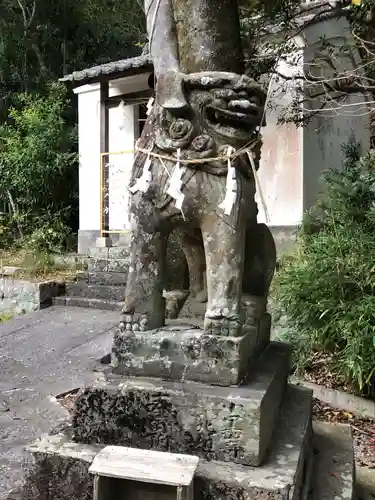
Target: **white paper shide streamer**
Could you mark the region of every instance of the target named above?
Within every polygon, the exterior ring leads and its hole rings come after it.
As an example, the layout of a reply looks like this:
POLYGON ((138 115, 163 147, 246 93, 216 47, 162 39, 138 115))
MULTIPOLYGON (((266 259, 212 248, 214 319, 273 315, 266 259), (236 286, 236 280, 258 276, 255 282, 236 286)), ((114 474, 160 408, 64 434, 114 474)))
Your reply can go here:
POLYGON ((227 155, 228 157, 227 164, 228 162, 228 168, 226 184, 226 192, 224 200, 218 207, 223 210, 225 214, 229 216, 231 213, 237 197, 237 187, 236 170, 233 166, 231 162, 231 155, 234 150, 232 147, 228 147, 227 155))
POLYGON ((122 99, 118 107, 118 126, 119 130, 124 130, 126 123, 126 113, 125 115, 126 107, 123 100, 122 102, 122 99))
POLYGON ((148 102, 147 105, 147 116, 149 116, 150 115, 153 108, 154 102, 154 97, 151 97, 148 102))
POLYGON ((151 167, 151 158, 150 153, 149 153, 143 167, 142 175, 138 178, 133 186, 129 188, 130 192, 133 194, 139 191, 145 193, 148 191, 152 178, 152 174, 150 169, 151 167))
POLYGON ((181 150, 179 148, 177 151, 177 161, 175 165, 171 176, 169 182, 169 186, 167 190, 167 194, 172 197, 176 201, 175 205, 178 210, 182 210, 182 206, 185 196, 182 192, 182 177, 184 173, 184 168, 181 167, 179 159, 180 159, 181 150))

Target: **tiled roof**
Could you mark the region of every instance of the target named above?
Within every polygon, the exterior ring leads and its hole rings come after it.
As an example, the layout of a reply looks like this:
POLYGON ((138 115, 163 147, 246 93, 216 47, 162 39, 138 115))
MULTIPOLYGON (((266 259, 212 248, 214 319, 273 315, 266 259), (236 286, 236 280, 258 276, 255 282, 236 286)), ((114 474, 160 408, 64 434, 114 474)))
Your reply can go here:
POLYGON ((131 70, 144 68, 146 70, 152 70, 152 61, 150 55, 146 54, 131 58, 108 63, 96 66, 69 74, 60 79, 60 82, 80 84, 91 80, 98 79, 103 76, 115 76, 120 73, 124 73, 131 70))

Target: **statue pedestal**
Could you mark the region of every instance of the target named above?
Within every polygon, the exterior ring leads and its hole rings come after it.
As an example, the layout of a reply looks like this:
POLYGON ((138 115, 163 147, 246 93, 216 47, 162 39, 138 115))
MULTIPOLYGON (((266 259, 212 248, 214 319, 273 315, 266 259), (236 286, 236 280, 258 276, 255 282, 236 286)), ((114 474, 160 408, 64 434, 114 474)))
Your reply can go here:
MULTIPOLYGON (((194 479, 194 500, 241 500, 245 499, 258 500, 305 500, 304 491, 311 469, 312 457, 311 396, 309 391, 293 387, 288 387, 281 409, 279 422, 274 434, 270 451, 263 466, 259 467, 246 466, 231 462, 200 459, 194 479)), ((93 444, 99 442, 99 436, 89 444, 73 442, 70 428, 64 433, 46 436, 34 443, 30 448, 35 458, 35 468, 25 488, 24 500, 56 498, 70 500, 85 500, 92 498, 93 478, 89 469, 95 457, 104 447, 103 441, 113 439, 114 433, 101 435, 101 444, 93 444)), ((163 426, 159 419, 153 428, 149 428, 150 440, 157 426, 163 426)), ((180 441, 186 441, 181 447, 186 449, 188 434, 181 434, 180 441)), ((133 427, 140 423, 143 413, 138 413, 138 420, 134 420, 133 427)), ((164 440, 169 440, 169 429, 166 423, 164 440)), ((105 396, 101 404, 106 407, 110 400, 105 396)), ((160 395, 162 404, 168 405, 168 400, 160 395)), ((116 405, 115 390, 111 404, 116 405)), ((102 425, 104 416, 99 416, 99 420, 98 424, 102 425)), ((118 411, 118 425, 121 425, 121 415, 118 411)), ((122 435, 126 433, 124 420, 122 435)), ((137 404, 135 397, 133 405, 137 404)))
POLYGON ((249 326, 242 337, 208 335, 199 327, 175 322, 168 326, 152 331, 115 333, 112 351, 112 367, 114 373, 134 377, 152 377, 180 382, 187 381, 192 381, 221 386, 241 385, 247 382, 250 366, 264 350, 269 343, 270 333, 270 317, 266 314, 257 327, 249 326))
POLYGON ((315 455, 322 457, 318 469, 326 472, 326 479, 320 472, 316 489, 320 496, 311 499, 345 498, 354 483, 354 459, 350 432, 339 430, 340 434, 336 440, 334 427, 315 442, 311 426, 312 404, 312 391, 288 385, 290 349, 286 344, 270 342, 260 354, 255 356, 241 385, 231 384, 241 371, 241 343, 247 342, 246 337, 235 339, 229 337, 215 338, 207 337, 198 329, 172 326, 153 332, 138 333, 128 337, 114 337, 113 367, 104 368, 94 384, 81 390, 76 400, 73 418, 64 431, 45 436, 29 447, 35 458, 35 464, 22 493, 22 500, 58 498, 62 500, 86 500, 92 497, 94 485, 89 469, 95 457, 107 444, 132 448, 197 456, 199 461, 194 480, 194 500, 241 500, 245 499, 306 500, 311 487, 315 455), (332 487, 332 477, 327 475, 337 467, 345 481, 332 487), (327 449, 319 448, 328 436, 331 442, 327 449))
POLYGON ((194 454, 202 458, 255 466, 260 465, 269 447, 273 433, 278 421, 280 408, 287 384, 289 349, 282 345, 271 343, 259 360, 259 364, 250 374, 250 380, 246 386, 219 387, 189 381, 174 382, 148 378, 126 378, 116 375, 108 375, 96 385, 82 391, 76 402, 76 410, 73 422, 74 439, 78 442, 89 443, 98 442, 165 451, 194 454))

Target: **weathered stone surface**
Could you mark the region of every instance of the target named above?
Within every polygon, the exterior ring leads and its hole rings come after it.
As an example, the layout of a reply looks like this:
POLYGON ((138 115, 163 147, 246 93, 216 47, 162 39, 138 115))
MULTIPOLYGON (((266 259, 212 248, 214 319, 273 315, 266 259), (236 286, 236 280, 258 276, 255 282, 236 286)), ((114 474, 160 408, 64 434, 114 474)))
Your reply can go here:
POLYGON ((122 308, 122 303, 100 299, 87 298, 83 297, 67 297, 63 296, 53 298, 53 304, 57 306, 61 306, 78 307, 101 310, 114 311, 120 312, 122 308))
POLYGON ((334 499, 347 500, 352 500, 355 498, 355 465, 352 434, 350 426, 339 424, 333 424, 325 422, 314 422, 314 447, 316 450, 316 459, 315 476, 312 489, 311 500, 330 500, 334 499))
MULTIPOLYGON (((173 323, 161 329, 145 332, 117 332, 114 337, 112 352, 112 365, 114 373, 138 377, 154 377, 168 380, 181 381, 188 380, 223 386, 236 385, 244 383, 251 363, 265 347, 269 340, 269 324, 257 336, 256 331, 241 337, 229 337, 208 335, 201 328, 173 323)), ((267 364, 282 352, 282 357, 288 357, 287 352, 277 349, 273 345, 264 355, 261 362, 267 364)))
POLYGON ((87 266, 89 271, 97 271, 108 272, 108 260, 100 258, 91 258, 91 257, 87 259, 87 266))
POLYGON ((190 276, 190 291, 202 300, 205 293, 207 302, 203 328, 208 334, 241 337, 243 333, 242 293, 266 297, 270 280, 273 276, 275 255, 273 239, 266 226, 258 225, 253 169, 259 158, 259 135, 256 127, 263 125, 266 96, 262 86, 244 74, 244 59, 239 31, 239 12, 236 0, 166 0, 158 3, 145 0, 149 44, 156 75, 155 105, 150 112, 137 145, 139 150, 132 168, 130 188, 130 207, 132 226, 129 273, 124 300, 124 315, 120 328, 135 331, 141 319, 146 330, 163 327, 165 320, 165 304, 162 295, 167 283, 168 262, 166 258, 167 239, 176 229, 182 238, 190 276), (147 158, 151 161, 146 167, 151 173, 150 182, 143 188, 141 182, 147 158), (163 158, 162 165, 158 158, 160 154, 163 158), (243 278, 248 272, 250 279, 243 278))
POLYGON ((12 312, 16 314, 22 314, 46 307, 52 304, 52 298, 64 294, 65 288, 65 283, 56 281, 49 281, 37 283, 29 281, 23 280, 6 279, 2 278, 0 281, 0 312, 12 312))
MULTIPOLYGON (((274 438, 274 446, 265 464, 259 468, 213 461, 209 463, 201 458, 195 478, 194 499, 202 500, 303 500, 302 495, 305 480, 305 470, 312 451, 311 440, 311 392, 295 388, 289 387, 281 414, 282 416, 274 438)), ((35 466, 26 483, 21 497, 25 500, 37 499, 42 500, 90 500, 93 488, 93 477, 87 472, 92 461, 102 446, 94 445, 76 444, 71 441, 71 437, 69 433, 52 436, 45 436, 29 447, 35 458, 35 466), (76 477, 78 488, 72 489, 72 477, 76 477)))
POLYGON ((88 271, 84 272, 80 272, 76 274, 76 282, 89 284, 94 285, 102 285, 117 286, 121 285, 124 286, 126 285, 127 273, 125 272, 111 272, 93 271, 89 272, 88 271))
POLYGON ((108 285, 95 285, 83 283, 69 283, 66 287, 66 295, 72 297, 82 297, 106 300, 120 302, 123 300, 124 292, 124 286, 108 285))
POLYGON ((165 381, 138 379, 124 379, 118 376, 110 375, 95 385, 83 390, 77 399, 73 422, 74 438, 77 442, 90 443, 102 442, 108 444, 113 443, 163 451, 195 454, 201 457, 251 465, 260 465, 268 448, 279 414, 280 405, 285 392, 288 366, 288 357, 283 346, 273 343, 259 362, 259 366, 255 367, 247 386, 239 387, 218 387, 191 382, 178 383, 165 381))

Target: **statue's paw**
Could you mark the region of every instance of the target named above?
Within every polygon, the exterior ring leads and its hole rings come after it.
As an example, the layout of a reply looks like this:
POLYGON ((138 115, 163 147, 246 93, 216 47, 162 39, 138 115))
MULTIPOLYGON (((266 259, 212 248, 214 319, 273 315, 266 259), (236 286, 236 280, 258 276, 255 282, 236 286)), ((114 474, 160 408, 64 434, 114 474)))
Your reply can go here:
POLYGON ((123 313, 121 321, 119 327, 121 333, 132 332, 145 331, 147 330, 148 322, 147 316, 145 314, 141 314, 133 313, 134 314, 123 313))
POLYGON ((215 311, 215 317, 208 312, 205 317, 204 324, 204 329, 205 333, 210 335, 227 336, 242 336, 242 326, 237 318, 228 318, 223 316, 219 311, 215 311))

